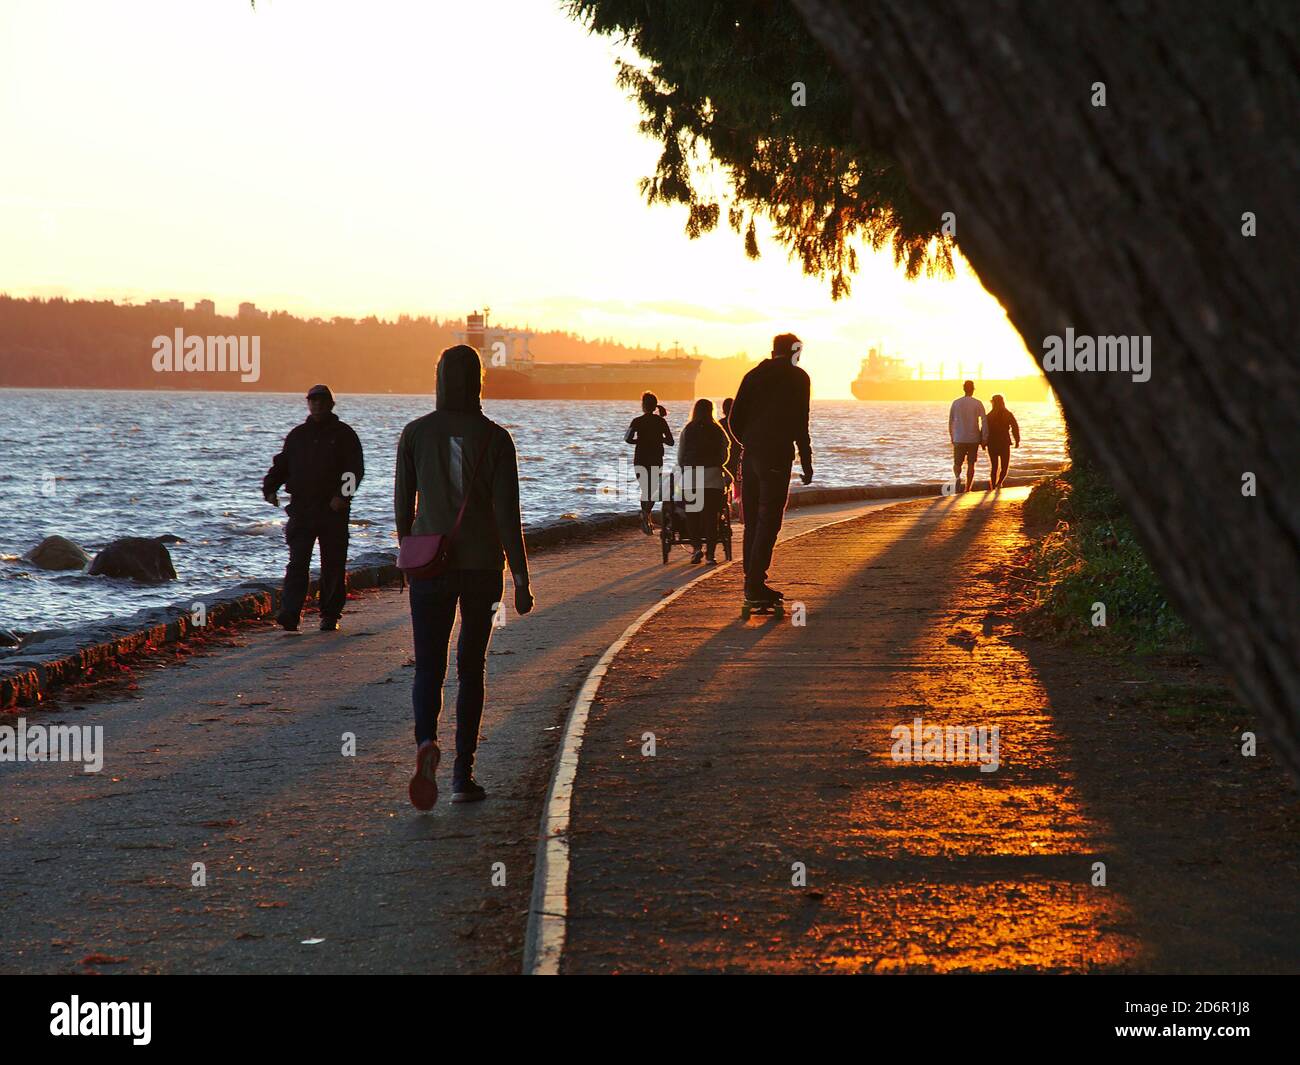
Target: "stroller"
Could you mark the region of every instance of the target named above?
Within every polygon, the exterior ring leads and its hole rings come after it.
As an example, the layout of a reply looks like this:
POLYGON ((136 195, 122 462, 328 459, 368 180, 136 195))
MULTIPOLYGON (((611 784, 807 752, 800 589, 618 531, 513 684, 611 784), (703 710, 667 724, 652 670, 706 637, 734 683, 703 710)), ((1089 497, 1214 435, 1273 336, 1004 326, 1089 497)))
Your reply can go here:
MULTIPOLYGON (((694 547, 685 500, 672 498, 675 493, 671 490, 672 480, 671 474, 666 480, 668 487, 661 505, 660 526, 660 535, 663 563, 667 564, 673 546, 682 546, 693 551, 694 547)), ((730 488, 723 492, 717 527, 717 538, 727 561, 732 561, 733 545, 730 512, 730 488)))

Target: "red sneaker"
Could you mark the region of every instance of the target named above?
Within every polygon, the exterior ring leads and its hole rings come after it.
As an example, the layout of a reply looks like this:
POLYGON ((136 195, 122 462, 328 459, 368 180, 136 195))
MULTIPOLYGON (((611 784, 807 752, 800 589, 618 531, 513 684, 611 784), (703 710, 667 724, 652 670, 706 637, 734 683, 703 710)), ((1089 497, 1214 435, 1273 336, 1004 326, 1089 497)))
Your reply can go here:
POLYGON ((441 756, 440 749, 435 741, 430 740, 422 742, 418 748, 416 770, 409 783, 408 792, 410 800, 415 807, 422 811, 430 810, 436 803, 438 791, 435 775, 441 756))

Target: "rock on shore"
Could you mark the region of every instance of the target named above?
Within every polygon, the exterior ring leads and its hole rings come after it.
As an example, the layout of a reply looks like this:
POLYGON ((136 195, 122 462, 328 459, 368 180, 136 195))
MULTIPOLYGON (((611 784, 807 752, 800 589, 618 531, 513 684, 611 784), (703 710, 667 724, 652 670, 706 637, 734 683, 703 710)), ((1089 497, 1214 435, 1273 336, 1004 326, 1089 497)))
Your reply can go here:
POLYGON ((74 542, 62 536, 53 535, 45 538, 23 557, 41 569, 59 571, 84 569, 92 557, 74 542))
POLYGON ((140 581, 156 582, 178 579, 168 551, 158 538, 127 537, 113 541, 98 553, 92 561, 88 570, 89 574, 132 579, 140 581))

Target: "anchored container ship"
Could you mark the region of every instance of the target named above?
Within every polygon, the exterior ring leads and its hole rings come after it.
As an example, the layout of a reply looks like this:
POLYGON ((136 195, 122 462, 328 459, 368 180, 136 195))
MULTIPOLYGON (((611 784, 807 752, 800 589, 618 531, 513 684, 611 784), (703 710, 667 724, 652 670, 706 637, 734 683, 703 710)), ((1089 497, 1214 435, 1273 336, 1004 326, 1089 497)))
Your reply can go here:
POLYGON ((653 392, 662 400, 689 400, 694 398, 695 384, 702 360, 688 357, 660 357, 617 363, 548 363, 535 361, 528 347, 530 332, 489 327, 486 312, 467 315, 465 331, 459 334, 461 341, 479 350, 485 368, 484 397, 491 399, 602 399, 637 400, 645 390, 653 392))
MULTIPOLYGON (((912 370, 903 359, 887 357, 873 347, 861 365, 860 373, 850 386, 854 396, 860 400, 922 401, 931 400, 950 400, 962 394, 962 382, 967 378, 959 364, 956 378, 944 377, 941 367, 937 377, 913 376, 912 370)), ((1046 402, 1049 397, 1049 385, 1043 376, 1028 376, 1005 379, 983 379, 978 371, 969 377, 976 385, 976 396, 986 401, 994 394, 1001 394, 1008 403, 1023 402, 1046 402)))

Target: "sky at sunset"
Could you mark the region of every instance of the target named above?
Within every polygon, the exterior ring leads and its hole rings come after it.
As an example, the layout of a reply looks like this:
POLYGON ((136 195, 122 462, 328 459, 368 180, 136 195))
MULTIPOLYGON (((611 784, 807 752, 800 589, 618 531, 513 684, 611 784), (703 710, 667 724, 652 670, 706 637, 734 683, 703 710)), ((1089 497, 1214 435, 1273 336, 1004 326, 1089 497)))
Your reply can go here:
POLYGON ((0 248, 0 290, 18 296, 214 298, 223 314, 243 300, 308 316, 428 314, 452 318, 488 303, 497 321, 667 347, 675 340, 705 355, 766 354, 773 332, 799 332, 816 397, 844 397, 867 348, 881 339, 891 354, 994 374, 1033 372, 1033 363, 1000 307, 963 265, 956 280, 906 282, 887 254, 866 254, 850 298, 833 304, 826 281, 807 278, 773 241, 759 239, 765 257, 752 263, 730 229, 691 242, 682 231, 684 208, 646 207, 636 183, 654 169, 658 146, 637 131, 638 109, 614 83, 614 47, 567 18, 556 0, 476 0, 472 3, 416 3, 393 0, 263 0, 254 13, 245 0, 0 1, 0 248))

